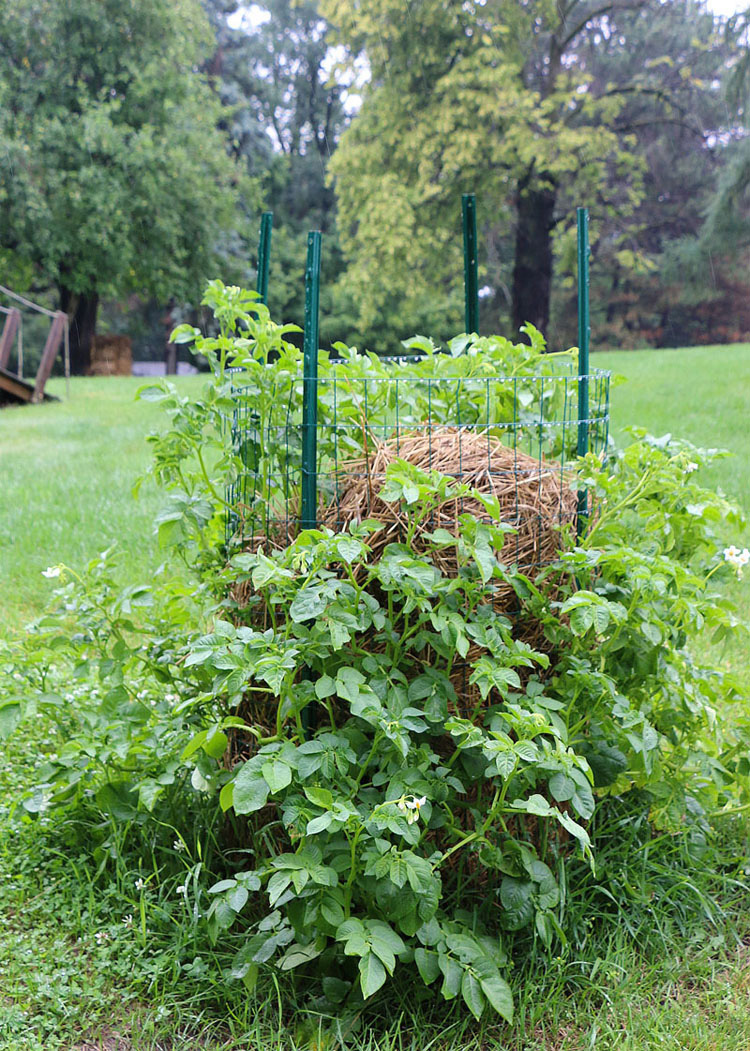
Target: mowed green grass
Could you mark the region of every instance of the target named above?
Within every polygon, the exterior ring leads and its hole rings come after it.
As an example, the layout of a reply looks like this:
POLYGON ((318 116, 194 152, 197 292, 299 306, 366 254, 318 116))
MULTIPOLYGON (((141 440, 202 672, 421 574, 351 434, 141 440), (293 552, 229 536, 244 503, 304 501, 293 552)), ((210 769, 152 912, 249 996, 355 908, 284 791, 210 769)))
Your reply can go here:
POLYGON ((642 426, 659 435, 669 432, 703 447, 725 448, 733 454, 731 458, 719 462, 700 476, 703 484, 720 487, 750 512, 750 345, 741 344, 726 346, 710 346, 678 350, 594 353, 592 363, 626 379, 611 391, 612 430, 616 438, 622 438, 624 430, 629 425, 642 426))
MULTIPOLYGON (((158 405, 136 400, 137 391, 145 381, 133 378, 84 378, 70 380, 70 398, 65 400, 65 383, 58 380, 49 384, 48 390, 64 399, 60 402, 0 409, 0 625, 18 627, 41 611, 52 584, 41 575, 44 568, 61 562, 77 568, 114 542, 120 547, 129 576, 136 578, 150 570, 158 556, 151 523, 161 498, 152 483, 144 485, 137 500, 132 497, 133 484, 150 464, 146 433, 165 425, 165 415, 158 405)), ((179 384, 183 390, 198 389, 199 377, 180 377, 179 384)))
MULTIPOLYGON (((726 449, 731 455, 702 470, 695 478, 702 485, 720 489, 750 517, 750 344, 655 351, 610 352, 593 355, 593 365, 610 370, 624 381, 613 384, 611 395, 611 429, 617 443, 627 440, 626 428, 633 425, 646 428, 654 435, 671 434, 691 441, 700 447, 726 449)), ((742 681, 750 687, 750 655, 744 642, 733 642, 711 657, 729 662, 742 681)), ((730 593, 744 619, 750 623, 750 578, 730 584, 730 593)), ((750 546, 750 529, 738 534, 728 525, 725 536, 727 541, 750 546)))

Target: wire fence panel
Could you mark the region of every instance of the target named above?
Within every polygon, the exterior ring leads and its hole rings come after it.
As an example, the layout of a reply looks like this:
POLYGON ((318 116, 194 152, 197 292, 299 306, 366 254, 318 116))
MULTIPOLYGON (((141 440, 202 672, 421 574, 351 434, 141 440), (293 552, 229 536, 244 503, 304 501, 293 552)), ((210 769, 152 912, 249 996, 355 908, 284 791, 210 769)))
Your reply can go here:
MULTIPOLYGON (((497 500, 503 522, 511 528, 502 552, 503 560, 527 571, 553 561, 561 545, 561 528, 577 523, 576 460, 581 421, 578 414, 580 377, 570 356, 547 355, 527 363, 514 375, 484 374, 480 348, 476 355, 457 354, 450 363, 440 354, 391 361, 354 353, 338 360, 322 354, 315 384, 317 415, 314 473, 317 524, 337 531, 372 517, 384 522, 382 535, 371 538, 376 543, 399 539, 402 525, 398 509, 379 498, 389 464, 400 461, 416 471, 436 471, 490 499, 497 500)), ((232 425, 233 443, 244 468, 227 496, 234 509, 227 522, 227 538, 239 546, 286 545, 299 530, 303 476, 303 376, 301 371, 273 375, 265 386, 257 377, 236 376, 232 425)), ((604 456, 609 430, 609 372, 596 369, 588 373, 588 415, 586 419, 590 451, 604 456)), ((438 509, 433 527, 456 530, 461 513, 487 518, 487 510, 478 498, 464 495, 455 503, 438 509)))

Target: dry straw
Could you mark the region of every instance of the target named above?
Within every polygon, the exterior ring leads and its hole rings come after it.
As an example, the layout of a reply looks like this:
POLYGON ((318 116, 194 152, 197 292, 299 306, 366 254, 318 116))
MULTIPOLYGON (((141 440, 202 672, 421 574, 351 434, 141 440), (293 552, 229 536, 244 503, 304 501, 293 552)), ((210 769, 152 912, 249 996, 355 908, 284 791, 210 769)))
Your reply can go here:
MULTIPOLYGON (((559 463, 532 456, 508 446, 489 433, 448 427, 396 436, 376 443, 370 456, 341 464, 333 480, 337 497, 319 509, 319 525, 338 531, 366 519, 376 519, 382 526, 367 538, 376 562, 387 545, 406 536, 407 509, 399 503, 388 503, 380 497, 389 464, 402 460, 425 471, 437 471, 483 495, 497 497, 502 522, 516 530, 506 534, 498 557, 506 564, 531 574, 536 568, 555 561, 567 538, 572 537, 577 508, 574 473, 559 463)), ((487 512, 480 500, 470 494, 451 498, 440 505, 423 522, 413 541, 414 552, 430 550, 431 560, 447 577, 457 574, 456 548, 435 548, 423 534, 441 527, 457 536, 462 513, 487 520, 487 512)), ((491 602, 499 614, 513 615, 514 634, 536 648, 546 649, 541 623, 523 614, 512 586, 497 582, 491 586, 491 602)), ((455 664, 450 677, 457 696, 451 706, 465 717, 483 707, 478 688, 468 682, 472 663, 484 652, 473 644, 465 660, 455 664)), ((253 703, 247 697, 243 716, 261 726, 272 719, 269 699, 257 694, 253 703)), ((292 540, 285 527, 273 535, 248 539, 246 549, 255 551, 262 543, 283 544, 292 540)), ((241 608, 248 603, 253 589, 248 582, 234 586, 233 597, 241 608)))
MULTIPOLYGON (((497 498, 503 523, 512 526, 515 532, 507 534, 501 551, 496 552, 505 563, 527 571, 553 561, 562 547, 561 526, 574 524, 578 499, 571 485, 574 477, 557 463, 511 448, 486 432, 447 427, 398 436, 377 443, 372 455, 340 465, 335 481, 338 498, 322 511, 321 525, 337 530, 371 517, 383 525, 367 539, 376 561, 385 546, 404 537, 408 511, 398 503, 388 503, 380 497, 388 466, 399 459, 425 471, 435 471, 456 480, 483 495, 497 498)), ((487 510, 475 496, 467 495, 448 499, 423 523, 422 532, 442 528, 457 536, 461 513, 487 520, 487 510)), ((433 561, 445 575, 456 574, 456 551, 449 548, 432 554, 433 561)), ((417 552, 431 546, 417 535, 413 544, 417 552)))

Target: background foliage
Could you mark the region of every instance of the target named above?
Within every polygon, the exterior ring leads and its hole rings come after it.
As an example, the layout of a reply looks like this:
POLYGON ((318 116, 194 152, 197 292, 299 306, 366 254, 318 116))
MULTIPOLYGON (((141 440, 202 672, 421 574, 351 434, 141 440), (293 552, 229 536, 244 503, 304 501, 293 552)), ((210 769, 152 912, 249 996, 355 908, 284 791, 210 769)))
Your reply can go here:
POLYGON ((0 4, 0 33, 3 42, 0 81, 0 214, 4 249, 13 253, 16 267, 28 267, 37 286, 51 285, 59 294, 59 306, 75 317, 70 336, 73 368, 80 371, 87 363, 100 296, 136 292, 165 301, 171 296, 195 297, 215 259, 216 233, 229 226, 236 214, 238 169, 229 161, 217 123, 220 112, 212 92, 195 68, 213 40, 198 0, 185 0, 167 5, 147 0, 128 5, 47 0, 43 3, 0 4))
POLYGON ((613 0, 605 5, 578 0, 529 6, 510 0, 463 4, 420 0, 401 18, 401 4, 378 0, 364 10, 346 0, 266 0, 247 11, 233 0, 205 0, 165 6, 143 2, 112 15, 101 32, 101 5, 4 3, 0 79, 5 123, 0 161, 1 254, 8 283, 74 311, 84 346, 102 296, 105 324, 134 334, 138 356, 162 356, 165 313, 198 319, 198 285, 216 269, 247 284, 252 278, 259 211, 270 207, 275 213, 270 302, 276 316, 300 324, 306 230, 324 230, 322 340, 368 344, 392 352, 403 337, 421 329, 446 340, 461 327, 460 192, 479 194, 483 331, 535 321, 556 347, 574 340, 572 215, 576 204, 587 203, 592 212, 594 338, 600 346, 732 341, 750 329, 743 269, 747 263, 746 24, 742 17, 718 20, 697 0, 613 0), (71 58, 64 71, 52 60, 59 45, 71 58))

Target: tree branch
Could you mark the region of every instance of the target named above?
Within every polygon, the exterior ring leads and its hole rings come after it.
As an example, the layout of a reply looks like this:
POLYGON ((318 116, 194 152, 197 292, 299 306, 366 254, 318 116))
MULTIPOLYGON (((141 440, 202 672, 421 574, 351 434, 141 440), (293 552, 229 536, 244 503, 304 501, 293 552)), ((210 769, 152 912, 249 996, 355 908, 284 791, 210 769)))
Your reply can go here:
MULTIPOLYGON (((646 5, 647 0, 610 0, 610 2, 591 9, 559 43, 560 51, 564 52, 567 47, 590 21, 616 11, 638 10, 646 5)), ((565 15, 561 28, 565 29, 565 22, 568 14, 573 11, 573 4, 565 15)))

